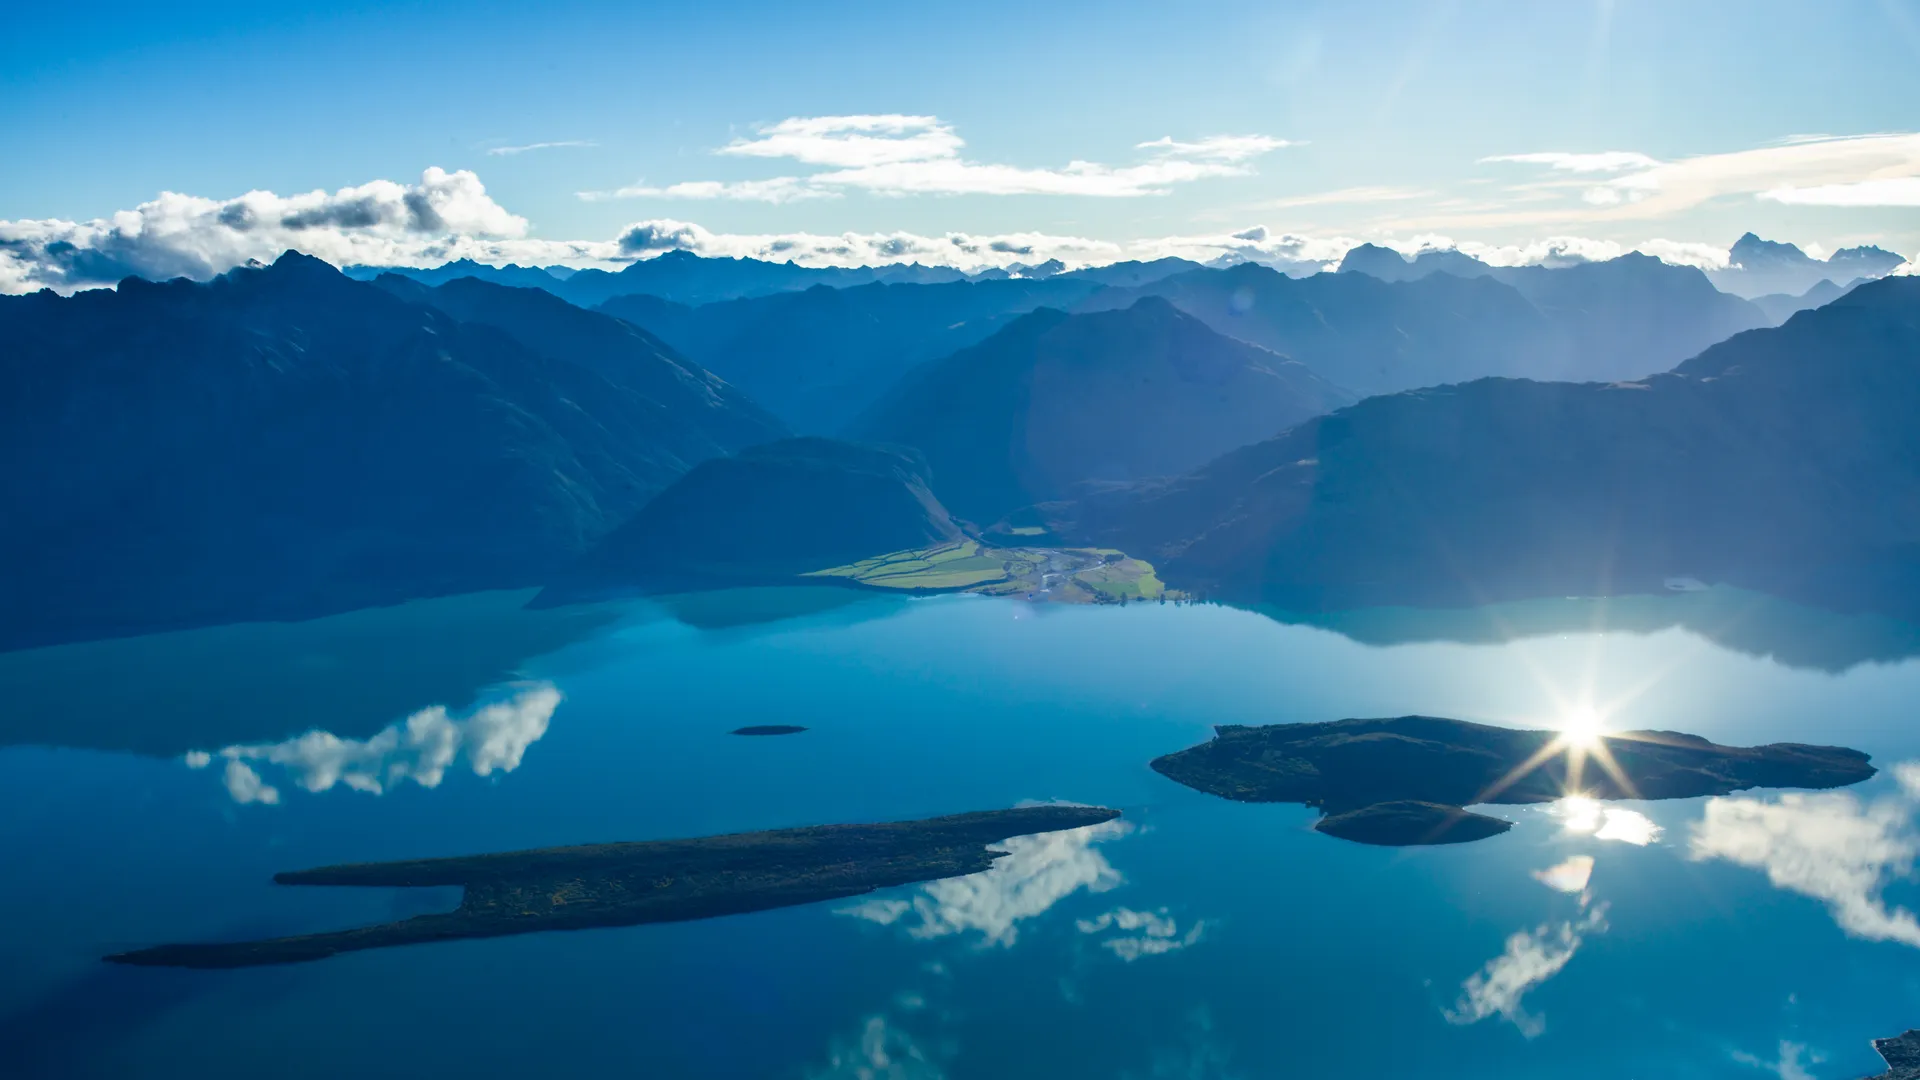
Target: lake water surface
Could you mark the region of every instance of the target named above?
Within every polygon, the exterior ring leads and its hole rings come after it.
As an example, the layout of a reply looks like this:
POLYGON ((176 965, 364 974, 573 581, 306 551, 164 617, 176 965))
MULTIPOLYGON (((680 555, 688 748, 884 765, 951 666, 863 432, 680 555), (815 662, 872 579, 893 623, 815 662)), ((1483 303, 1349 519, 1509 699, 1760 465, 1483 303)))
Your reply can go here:
POLYGON ((1920 635, 1897 622, 1823 614, 1733 593, 1527 604, 1469 612, 1370 611, 1306 620, 1216 606, 1051 607, 962 596, 916 600, 796 588, 531 612, 522 593, 461 597, 295 625, 222 628, 0 656, 0 1071, 10 1076, 216 1078, 485 1076, 1012 1078, 1854 1078, 1880 1070, 1868 1040, 1920 1026, 1920 925, 1912 916, 1920 773, 1904 788, 1896 764, 1920 760, 1920 635), (318 865, 937 815, 1035 800, 1100 803, 1125 817, 1089 830, 1014 840, 992 872, 847 901, 697 922, 373 950, 304 965, 209 972, 103 966, 100 955, 155 943, 310 932, 452 906, 452 891, 277 888, 272 873, 318 865), (1148 760, 1206 739, 1212 726, 1422 713, 1545 727, 1584 702, 1603 707, 1615 728, 1675 728, 1726 742, 1821 741, 1870 751, 1882 775, 1848 792, 1492 811, 1519 822, 1510 834, 1461 847, 1390 850, 1315 835, 1307 808, 1229 804, 1158 777, 1148 760), (798 736, 741 739, 726 732, 752 722, 806 725, 798 736))

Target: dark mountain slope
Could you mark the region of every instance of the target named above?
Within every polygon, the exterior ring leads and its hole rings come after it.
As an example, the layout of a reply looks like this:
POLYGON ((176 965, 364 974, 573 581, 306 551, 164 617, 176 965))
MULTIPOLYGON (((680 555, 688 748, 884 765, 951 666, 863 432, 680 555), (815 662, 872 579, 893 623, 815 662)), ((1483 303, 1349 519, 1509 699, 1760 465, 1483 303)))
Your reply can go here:
POLYGON ((1125 287, 1138 287, 1181 273, 1202 269, 1202 264, 1174 256, 1147 261, 1128 261, 1067 271, 1063 276, 1110 286, 1125 287))
POLYGON ((1012 318, 1041 306, 1072 305, 1100 288, 1093 282, 1056 278, 1042 281, 1010 280, 928 285, 875 284, 846 288, 816 286, 807 290, 705 305, 681 314, 652 297, 609 301, 601 310, 633 319, 749 394, 798 432, 837 433, 916 365, 985 339, 1012 318))
POLYGON ((776 581, 894 551, 923 548, 965 537, 929 489, 926 463, 903 448, 867 446, 820 438, 797 438, 751 448, 735 456, 704 462, 655 498, 556 581, 542 601, 558 601, 625 588, 679 588, 715 582, 776 581))
POLYGON ((434 307, 462 322, 499 328, 528 349, 550 359, 580 364, 611 382, 662 403, 659 421, 664 431, 672 430, 680 446, 697 448, 698 458, 716 456, 786 435, 780 422, 730 384, 675 352, 670 345, 635 325, 606 314, 579 308, 542 290, 505 287, 470 278, 456 279, 430 290, 389 274, 374 283, 399 295, 434 307))
POLYGON ((0 458, 10 465, 0 476, 0 562, 0 644, 8 647, 239 619, 301 617, 420 596, 541 581, 729 437, 661 422, 664 413, 705 411, 706 402, 643 395, 588 368, 529 351, 500 329, 470 324, 348 279, 318 260, 289 253, 269 268, 236 270, 208 284, 127 280, 116 290, 0 299, 0 458))
POLYGON ((853 428, 859 438, 915 446, 927 456, 938 490, 956 512, 984 525, 1033 502, 1059 497, 1082 481, 1131 479, 1182 472, 1232 447, 1252 442, 1351 400, 1351 396, 1296 362, 1219 334, 1159 298, 1148 297, 1126 310, 1072 315, 1047 308, 1022 317, 990 339, 920 369, 853 428))
POLYGON ((1920 602, 1920 368, 1920 280, 1900 278, 1870 284, 1825 307, 1796 315, 1784 327, 1738 334, 1665 375, 1632 384, 1552 384, 1500 379, 1371 399, 1215 461, 1184 478, 1058 507, 1058 528, 1152 559, 1170 583, 1299 605, 1475 601, 1491 598, 1658 590, 1666 577, 1684 575, 1845 603, 1920 602))

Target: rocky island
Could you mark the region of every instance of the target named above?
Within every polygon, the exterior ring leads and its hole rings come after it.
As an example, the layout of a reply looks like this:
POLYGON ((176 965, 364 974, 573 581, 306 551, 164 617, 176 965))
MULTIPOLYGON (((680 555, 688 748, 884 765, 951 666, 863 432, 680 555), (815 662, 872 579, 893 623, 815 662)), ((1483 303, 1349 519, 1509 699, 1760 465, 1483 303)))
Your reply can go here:
POLYGON ((1511 823, 1463 809, 1469 804, 1542 804, 1576 793, 1597 799, 1666 799, 1718 795, 1753 787, 1835 788, 1858 782, 1875 774, 1866 754, 1846 748, 1790 744, 1726 747, 1693 735, 1660 731, 1623 732, 1579 740, 1557 731, 1512 729, 1436 717, 1406 717, 1263 726, 1223 725, 1210 742, 1155 759, 1151 766, 1161 774, 1197 790, 1244 802, 1299 802, 1326 811, 1316 830, 1362 843, 1403 846, 1467 842, 1504 832, 1511 823))
POLYGON ((849 897, 888 887, 987 871, 1002 853, 987 846, 1009 838, 1094 825, 1119 817, 1118 811, 1099 807, 1046 805, 891 823, 816 826, 700 838, 573 846, 463 857, 342 865, 275 875, 276 883, 294 885, 418 887, 464 886, 464 896, 457 910, 363 928, 243 942, 162 945, 106 957, 109 962, 147 966, 227 968, 318 960, 345 951, 467 938, 700 919, 849 897))

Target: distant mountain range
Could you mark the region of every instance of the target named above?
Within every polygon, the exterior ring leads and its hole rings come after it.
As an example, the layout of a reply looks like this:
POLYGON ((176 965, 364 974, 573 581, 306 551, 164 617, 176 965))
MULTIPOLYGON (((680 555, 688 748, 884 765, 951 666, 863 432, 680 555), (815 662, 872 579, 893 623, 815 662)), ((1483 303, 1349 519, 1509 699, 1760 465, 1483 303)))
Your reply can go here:
MULTIPOLYGON (((1709 282, 1720 290, 1748 300, 1781 295, 1798 297, 1823 284, 1839 287, 1884 276, 1905 263, 1902 255, 1869 245, 1843 249, 1823 260, 1813 258, 1791 243, 1765 241, 1749 231, 1728 250, 1728 267, 1705 272, 1709 282)), ((1495 267, 1466 253, 1450 249, 1427 250, 1411 258, 1379 245, 1363 244, 1346 253, 1339 271, 1364 273, 1385 281, 1413 281, 1439 272, 1461 277, 1491 276, 1516 286, 1527 272, 1542 269, 1562 269, 1590 265, 1583 260, 1565 259, 1528 267, 1495 267)))
POLYGON ((871 284, 837 289, 824 286, 690 307, 643 295, 615 298, 598 308, 653 331, 688 356, 742 388, 799 433, 837 434, 918 364, 935 360, 987 338, 1013 318, 1042 306, 1069 307, 1100 289, 1099 283, 1057 275, 1044 280, 997 280, 928 285, 871 284))
POLYGON ((1859 279, 1870 279, 1884 276, 1904 263, 1904 257, 1877 247, 1865 246, 1841 249, 1824 260, 1814 259, 1793 244, 1765 241, 1749 231, 1729 249, 1729 267, 1708 274, 1715 285, 1725 291, 1748 298, 1776 294, 1800 295, 1824 281, 1843 286, 1859 279))
POLYGON ((1305 608, 1394 603, 1461 603, 1520 596, 1659 591, 1670 579, 1733 583, 1843 605, 1920 603, 1920 386, 1920 279, 1892 278, 1864 285, 1822 308, 1797 314, 1780 328, 1744 332, 1660 376, 1629 384, 1561 384, 1495 379, 1370 399, 1226 455, 1179 479, 1122 488, 1049 509, 1057 529, 1155 561, 1169 584, 1305 608))
POLYGON ((916 447, 930 464, 933 485, 954 512, 984 526, 1025 505, 1059 497, 1086 481, 1123 481, 1180 473, 1232 448, 1261 439, 1353 400, 1351 395, 1295 361, 1217 333, 1160 297, 1144 297, 1126 309, 1078 315, 1045 308, 1020 317, 991 338, 914 372, 851 429, 857 439, 916 447))
POLYGON ((209 283, 124 281, 117 290, 0 298, 0 459, 10 463, 1 482, 0 648, 239 619, 303 617, 439 593, 537 583, 583 551, 697 462, 782 436, 784 427, 730 386, 618 320, 544 302, 543 294, 457 281, 446 286, 448 309, 469 298, 488 321, 470 321, 346 277, 323 262, 289 252, 270 267, 235 270, 209 283))
POLYGON ((1635 255, 1562 269, 1530 268, 1473 274, 1433 273, 1391 282, 1358 271, 1293 278, 1256 264, 1178 274, 1136 289, 1106 289, 1080 304, 1079 311, 1123 307, 1142 295, 1162 296, 1221 332, 1293 357, 1336 383, 1361 394, 1379 394, 1499 375, 1547 380, 1619 380, 1658 372, 1739 330, 1766 325, 1765 314, 1745 301, 1720 293, 1697 271, 1635 255))
POLYGON ((370 280, 388 272, 436 286, 465 276, 509 286, 541 288, 582 307, 594 307, 620 296, 642 294, 679 304, 692 305, 805 290, 817 286, 848 288, 873 284, 941 284, 974 280, 1043 279, 1058 276, 1079 277, 1097 284, 1123 281, 1136 284, 1200 265, 1181 259, 1128 262, 1070 272, 1059 262, 969 273, 952 268, 909 263, 850 267, 807 267, 792 263, 743 258, 705 257, 677 250, 633 262, 617 271, 555 267, 495 267, 463 259, 431 268, 353 266, 343 272, 358 280, 370 280))

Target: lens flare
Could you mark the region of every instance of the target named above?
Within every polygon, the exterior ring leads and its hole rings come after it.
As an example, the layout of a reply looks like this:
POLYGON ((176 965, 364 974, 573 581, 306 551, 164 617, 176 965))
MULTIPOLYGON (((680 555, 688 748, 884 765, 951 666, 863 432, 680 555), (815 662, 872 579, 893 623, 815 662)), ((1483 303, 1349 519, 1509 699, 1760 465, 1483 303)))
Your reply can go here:
POLYGON ((1570 710, 1563 716, 1560 729, 1562 738, 1568 746, 1588 750, 1600 747, 1605 730, 1604 720, 1596 710, 1589 706, 1579 706, 1570 710))

